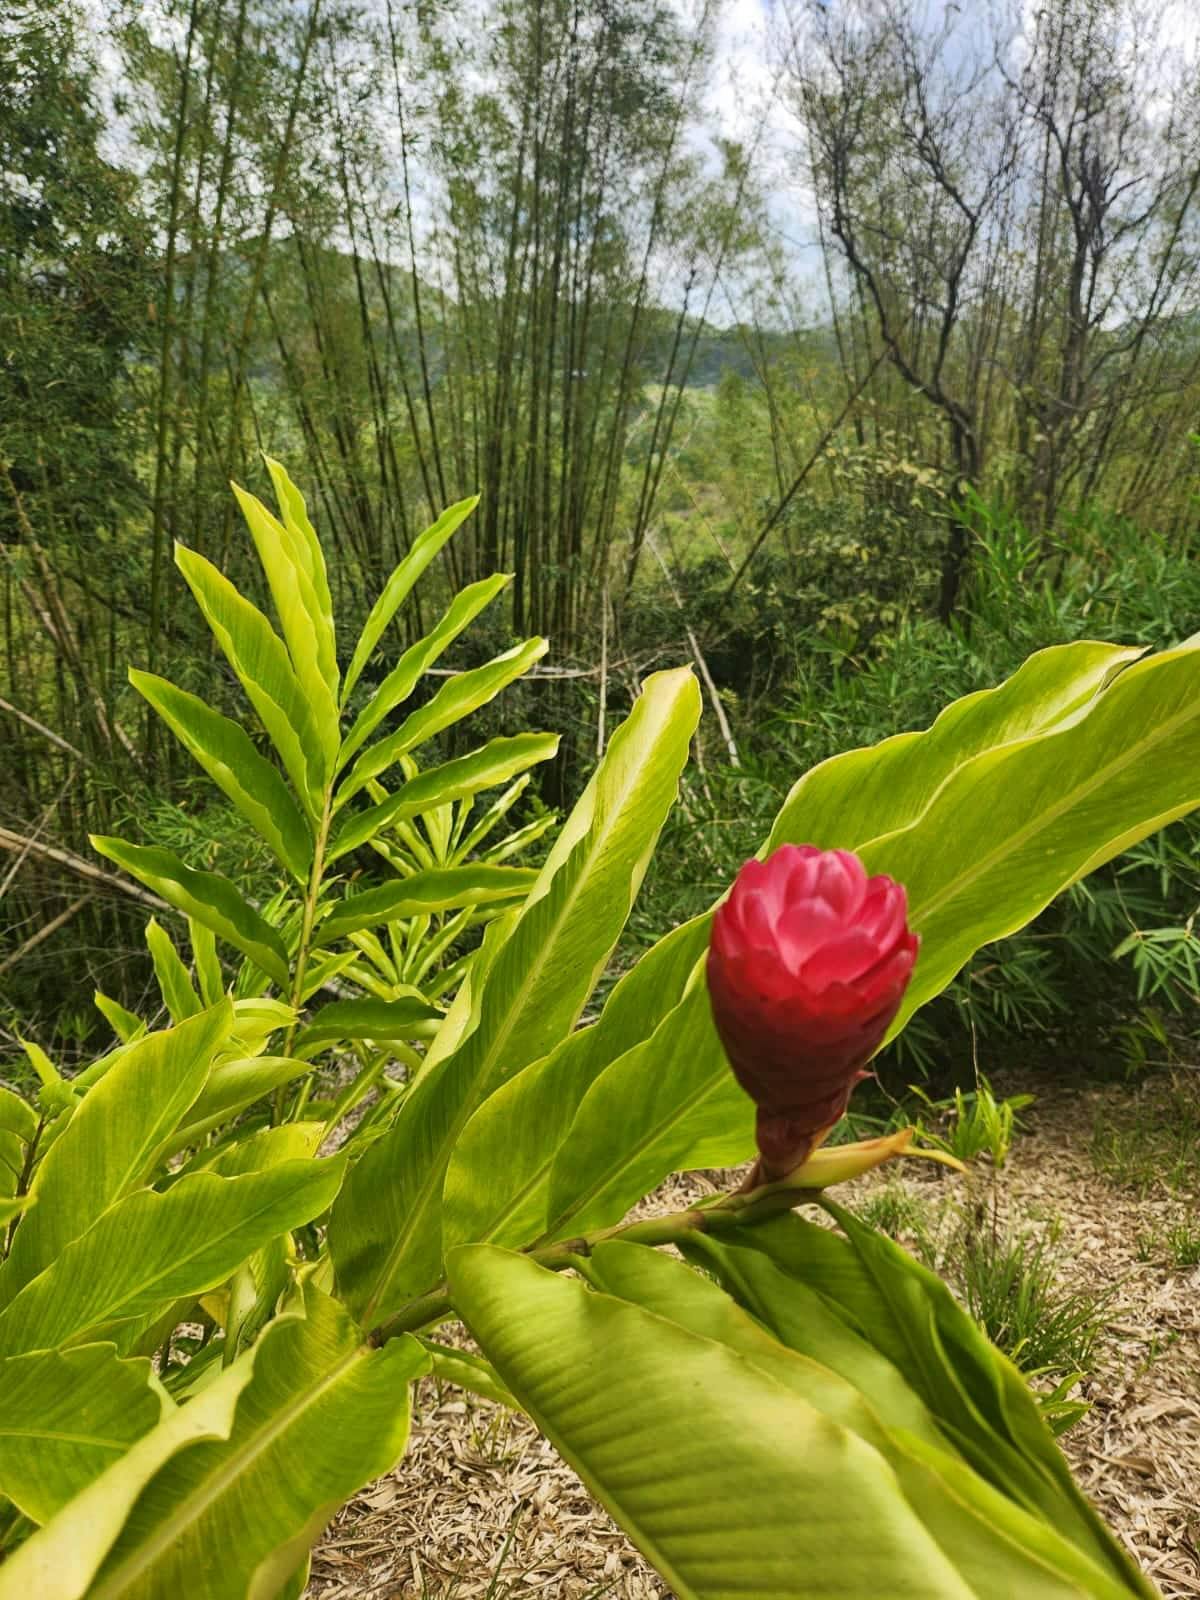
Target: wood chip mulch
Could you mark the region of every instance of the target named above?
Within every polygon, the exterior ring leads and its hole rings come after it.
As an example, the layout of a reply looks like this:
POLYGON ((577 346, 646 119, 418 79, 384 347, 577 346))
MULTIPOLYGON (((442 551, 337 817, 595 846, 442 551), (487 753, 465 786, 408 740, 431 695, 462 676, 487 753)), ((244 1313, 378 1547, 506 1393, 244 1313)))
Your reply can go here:
MULTIPOLYGON (((1131 1092, 1117 1085, 1067 1093, 1041 1078, 1034 1082, 999 1081, 998 1093, 1027 1088, 1038 1095, 998 1183, 1001 1213, 1018 1226, 1057 1225, 1061 1269, 1068 1283, 1114 1290, 1095 1369, 1081 1389, 1092 1409, 1061 1441, 1082 1486, 1166 1600, 1200 1597, 1200 1267, 1178 1269, 1144 1243, 1189 1214, 1185 1201, 1163 1188, 1139 1197, 1096 1174, 1088 1144, 1097 1115, 1119 1115, 1131 1092)), ((670 1592, 527 1419, 485 1400, 426 1380, 417 1387, 411 1445, 401 1465, 343 1507, 314 1553, 309 1600, 522 1600, 541 1595, 571 1600, 672 1600, 670 1592)), ((959 1181, 912 1162, 898 1180, 895 1168, 860 1181, 859 1189, 899 1180, 934 1205, 955 1205, 959 1181)), ((673 1179, 647 1209, 674 1210, 713 1185, 700 1177, 673 1179)))

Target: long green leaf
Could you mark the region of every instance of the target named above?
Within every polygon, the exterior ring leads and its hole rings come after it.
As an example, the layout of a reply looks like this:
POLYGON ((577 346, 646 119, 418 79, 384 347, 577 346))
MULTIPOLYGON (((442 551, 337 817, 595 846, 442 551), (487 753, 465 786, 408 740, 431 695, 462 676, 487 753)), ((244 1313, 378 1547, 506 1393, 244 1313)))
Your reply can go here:
MULTIPOLYGON (((724 1279, 753 1286, 748 1304, 779 1336, 801 1350, 812 1350, 813 1339, 822 1341, 822 1360, 832 1359, 820 1329, 806 1326, 802 1308, 813 1293, 860 1338, 870 1343, 904 1379, 975 1468, 1019 1504, 1034 1512, 1131 1592, 1152 1598, 1157 1592, 1136 1572, 1075 1484, 1023 1378, 964 1313, 942 1283, 891 1242, 838 1213, 852 1234, 846 1238, 792 1215, 689 1250, 724 1279), (753 1263, 759 1253, 788 1276, 786 1291, 753 1263), (787 1297, 796 1283, 799 1303, 788 1309, 787 1297)), ((850 1354, 848 1372, 856 1383, 862 1370, 857 1353, 850 1354)), ((879 1386, 878 1371, 868 1381, 879 1386)))
POLYGON ((343 766, 365 742, 388 714, 409 697, 423 674, 442 654, 448 646, 512 579, 501 573, 479 581, 460 590, 434 629, 407 650, 366 704, 343 741, 339 766, 343 766))
POLYGON ((309 1063, 294 1058, 262 1055, 249 1058, 222 1061, 213 1068, 205 1088, 185 1118, 170 1136, 165 1154, 170 1155, 199 1143, 208 1133, 256 1102, 310 1070, 309 1063))
POLYGON ((129 681, 154 709, 288 871, 298 882, 306 882, 314 853, 312 829, 279 770, 260 754, 240 724, 207 706, 201 699, 150 673, 130 669, 129 681))
MULTIPOLYGON (((771 840, 857 849, 871 872, 888 872, 907 886, 910 924, 922 935, 922 952, 893 1035, 916 1007, 940 991, 975 949, 1022 927, 1080 875, 1200 802, 1200 649, 1186 647, 1126 666, 1097 694, 1094 686, 1122 662, 1074 653, 1064 664, 1071 670, 1090 659, 1092 676, 1058 699, 1048 692, 1056 651, 1034 658, 1048 728, 976 752, 958 764, 951 740, 934 744, 930 785, 918 783, 925 735, 885 745, 892 783, 874 808, 878 832, 855 837, 846 824, 857 815, 854 788, 864 783, 865 759, 837 757, 799 785, 771 840)), ((551 1231, 567 1233, 615 1222, 670 1171, 686 1167, 729 1165, 753 1152, 752 1105, 733 1080, 711 1023, 706 992, 698 969, 689 992, 656 1034, 652 1074, 641 1048, 614 1062, 590 1088, 560 1152, 552 1184, 551 1231)), ((978 695, 952 723, 964 749, 975 751, 984 727, 993 738, 1030 722, 1019 701, 1008 695, 1006 719, 996 721, 996 700, 978 695)))
POLYGON ((336 641, 332 603, 323 551, 308 515, 305 499, 280 462, 264 454, 264 460, 274 485, 283 525, 291 537, 293 558, 306 573, 311 589, 311 599, 306 589, 306 604, 310 605, 320 670, 335 701, 338 693, 339 673, 336 657, 336 641))
MULTIPOLYGON (((598 1247, 589 1260, 586 1275, 599 1288, 724 1345, 785 1386, 824 1415, 846 1427, 878 1452, 895 1474, 902 1493, 952 1565, 981 1600, 1008 1600, 1015 1594, 1070 1600, 1103 1596, 1107 1600, 1129 1600, 1129 1585, 1079 1551, 1053 1526, 1025 1509, 977 1474, 953 1450, 931 1416, 907 1390, 906 1421, 896 1428, 867 1400, 855 1380, 778 1341, 719 1288, 678 1261, 643 1246, 614 1241, 598 1247)), ((896 1389, 906 1391, 899 1374, 892 1371, 896 1389)))
POLYGON ((347 897, 319 924, 317 945, 325 947, 351 933, 407 918, 454 910, 467 906, 522 898, 529 890, 538 875, 534 869, 472 863, 458 867, 436 868, 417 872, 406 878, 347 897))
POLYGON ((160 1395, 150 1386, 151 1364, 147 1359, 121 1360, 112 1344, 96 1344, 65 1351, 45 1350, 0 1361, 0 1491, 37 1523, 45 1522, 159 1422, 163 1407, 160 1395))
POLYGON ((341 1289, 367 1320, 384 1315, 407 1295, 438 1279, 441 1261, 441 1191, 450 1154, 469 1116, 490 1093, 557 1044, 577 1020, 624 926, 663 822, 672 804, 700 709, 699 693, 690 671, 678 670, 649 677, 627 721, 616 731, 594 781, 580 801, 586 820, 567 823, 564 831, 578 841, 564 858, 548 862, 517 923, 491 966, 478 1001, 478 1020, 454 1053, 427 1067, 410 1090, 395 1124, 359 1161, 331 1218, 330 1242, 341 1289))
POLYGON ((323 790, 332 772, 337 753, 336 730, 318 722, 295 673, 286 646, 262 612, 245 599, 213 565, 195 552, 179 545, 175 557, 217 641, 254 706, 310 818, 319 817, 323 790))
POLYGON ((233 1026, 233 1008, 227 1001, 174 1028, 149 1035, 130 1045, 103 1078, 90 1088, 65 1129, 38 1166, 32 1190, 38 1205, 18 1226, 9 1255, 0 1270, 0 1306, 6 1306, 21 1289, 54 1262, 110 1206, 146 1181, 173 1129, 202 1092, 214 1054, 233 1026))
POLYGON ((525 642, 482 666, 450 678, 427 703, 409 715, 397 730, 362 753, 338 788, 335 798, 335 807, 343 805, 373 779, 380 776, 403 756, 490 701, 546 653, 548 640, 536 638, 525 642))
POLYGON ((1139 647, 1123 647, 1091 641, 1080 641, 1035 652, 1001 685, 963 697, 944 708, 928 730, 897 735, 878 744, 835 755, 804 774, 792 788, 774 823, 767 849, 786 843, 811 842, 823 848, 859 848, 863 842, 904 826, 919 816, 948 777, 984 751, 1047 731, 1082 712, 1113 677, 1143 653, 1139 647))
POLYGON ((367 619, 345 676, 343 691, 343 703, 347 700, 384 631, 422 573, 447 541, 479 502, 477 495, 456 503, 445 510, 435 523, 414 540, 409 552, 393 571, 367 619))
POLYGON ((0 1354, 9 1355, 79 1341, 82 1336, 112 1324, 151 1316, 182 1297, 194 1297, 224 1281, 251 1253, 277 1235, 311 1220, 327 1208, 341 1183, 342 1160, 293 1161, 242 1177, 225 1178, 202 1172, 180 1180, 164 1194, 142 1189, 113 1204, 88 1230, 65 1246, 51 1265, 17 1294, 0 1314, 0 1354))
POLYGON ((454 1251, 449 1264, 454 1303, 507 1386, 682 1600, 829 1600, 874 1595, 927 1600, 971 1600, 972 1593, 925 1530, 878 1451, 780 1382, 727 1347, 633 1305, 549 1272, 524 1257, 477 1244, 454 1251))
POLYGON ((172 852, 161 847, 135 845, 113 837, 91 835, 92 846, 189 917, 201 923, 246 955, 256 966, 286 989, 290 976, 287 951, 278 933, 245 901, 231 882, 218 874, 189 868, 172 852))
POLYGON ((231 485, 259 554, 293 666, 318 721, 337 739, 339 716, 337 696, 339 684, 331 600, 321 552, 302 497, 278 462, 268 463, 282 517, 275 517, 264 504, 235 483, 231 485))
MULTIPOLYGON (((335 754, 339 738, 339 714, 335 691, 331 688, 322 666, 322 644, 317 599, 307 567, 307 549, 294 539, 293 534, 257 499, 234 482, 233 490, 251 533, 265 573, 294 673, 327 749, 335 754)), ((324 655, 327 664, 329 655, 327 646, 324 655)))
POLYGON ((862 859, 870 871, 891 873, 908 889, 911 925, 922 935, 922 951, 893 1034, 915 1009, 942 990, 978 946, 1020 929, 1071 882, 1200 804, 1200 646, 1185 646, 1140 661, 1124 670, 1086 712, 1041 735, 985 752, 950 777, 914 824, 863 846, 862 859))
POLYGON ((385 1041, 410 1039, 419 1036, 430 1023, 440 1020, 443 1013, 417 995, 388 1000, 364 999, 336 1001, 320 1009, 296 1039, 297 1054, 310 1053, 316 1046, 347 1039, 385 1041))
POLYGON ((155 918, 151 917, 145 929, 145 936, 161 995, 173 1023, 177 1024, 200 1013, 203 1008, 191 981, 190 975, 169 936, 155 918))
POLYGON ((166 1595, 201 1594, 208 1600, 254 1600, 278 1593, 333 1509, 365 1482, 387 1471, 404 1448, 408 1424, 407 1383, 429 1366, 417 1342, 405 1338, 373 1351, 338 1307, 310 1286, 301 1313, 288 1313, 270 1324, 256 1345, 195 1397, 164 1420, 15 1553, 0 1571, 0 1600, 157 1600, 166 1595))
POLYGON ((385 828, 430 809, 504 783, 535 764, 552 758, 558 750, 559 735, 540 733, 529 733, 494 739, 473 752, 420 773, 384 801, 350 817, 335 836, 327 856, 330 863, 368 841, 385 828))
MULTIPOLYGON (((615 1059, 644 1040, 671 1010, 695 963, 695 924, 688 922, 655 946, 655 960, 643 959, 621 978, 604 1006, 598 1021, 569 1035, 553 1052, 533 1063, 493 1093, 471 1117, 451 1156, 444 1189, 444 1248, 473 1240, 518 1246, 532 1242, 547 1228, 549 1178, 558 1150, 591 1083, 615 1059)), ((646 1070, 656 1071, 652 1048, 646 1070)))

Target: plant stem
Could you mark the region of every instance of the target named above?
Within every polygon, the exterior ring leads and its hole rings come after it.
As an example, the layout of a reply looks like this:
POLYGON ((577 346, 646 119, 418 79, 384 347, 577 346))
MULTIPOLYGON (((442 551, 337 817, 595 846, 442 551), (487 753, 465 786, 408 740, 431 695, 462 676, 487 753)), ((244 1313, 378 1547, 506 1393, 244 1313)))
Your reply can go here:
MULTIPOLYGON (((322 814, 315 843, 313 860, 303 908, 300 938, 297 950, 290 1003, 295 1014, 286 1034, 283 1050, 285 1058, 292 1055, 302 1001, 317 904, 323 879, 324 863, 332 817, 332 780, 325 791, 322 814)), ((286 1088, 282 1085, 276 1090, 273 1112, 273 1124, 283 1122, 286 1088)))
MULTIPOLYGON (((805 1200, 815 1200, 820 1191, 800 1191, 782 1186, 766 1186, 755 1191, 727 1195, 712 1205, 619 1225, 524 1252, 539 1264, 553 1271, 563 1271, 591 1254, 597 1244, 616 1239, 653 1246, 675 1243, 691 1234, 714 1233, 762 1221, 777 1216, 805 1200)), ((371 1332, 369 1342, 378 1346, 403 1333, 413 1332, 442 1320, 455 1310, 445 1281, 428 1292, 412 1300, 371 1332)))

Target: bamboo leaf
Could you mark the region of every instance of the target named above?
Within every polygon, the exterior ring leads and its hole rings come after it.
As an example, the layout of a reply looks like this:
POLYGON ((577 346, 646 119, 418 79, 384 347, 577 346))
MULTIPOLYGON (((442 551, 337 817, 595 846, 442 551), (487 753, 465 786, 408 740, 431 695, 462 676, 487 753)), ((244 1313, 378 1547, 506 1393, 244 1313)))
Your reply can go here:
POLYGON ((365 742, 388 714, 409 697, 424 673, 442 654, 448 646, 512 579, 507 575, 495 575, 468 586, 459 592, 433 630, 410 647, 380 685, 357 718, 343 742, 338 766, 343 766, 365 742))
POLYGON ((201 1172, 179 1180, 165 1194, 141 1189, 112 1205, 86 1231, 66 1245, 53 1262, 11 1300, 0 1315, 0 1354, 8 1355, 80 1341, 85 1335, 120 1322, 150 1317, 180 1298, 193 1298, 224 1281, 252 1252, 279 1234, 313 1219, 328 1207, 341 1181, 342 1160, 293 1161, 241 1177, 225 1178, 201 1172))
POLYGON ((187 867, 173 852, 160 847, 135 845, 116 838, 91 835, 93 847, 188 916, 201 923, 236 948, 283 988, 288 986, 290 975, 287 951, 278 933, 245 901, 230 881, 216 874, 187 867))
POLYGON ((548 862, 503 947, 498 950, 478 996, 476 1021, 452 1055, 429 1061, 406 1097, 395 1123, 360 1159, 331 1218, 330 1240, 340 1289, 366 1321, 386 1315, 399 1301, 437 1279, 440 1271, 441 1193, 450 1154, 470 1115, 486 1097, 530 1062, 547 1053, 574 1026, 625 923, 663 822, 670 808, 700 710, 699 692, 690 673, 683 669, 649 677, 627 721, 615 732, 603 762, 564 831, 578 841, 564 858, 548 862))
POLYGON ((418 872, 401 880, 345 898, 319 925, 318 943, 322 948, 351 933, 410 917, 439 913, 471 905, 516 899, 526 894, 538 875, 534 869, 473 864, 418 872))
POLYGON ((449 679, 427 703, 409 715, 397 730, 362 753, 336 791, 335 806, 339 807, 370 782, 396 763, 401 757, 487 703, 543 656, 548 648, 548 640, 537 638, 525 642, 482 666, 449 679))
POLYGON ((155 675, 130 669, 129 681, 157 712, 296 881, 306 882, 313 856, 313 833, 287 784, 275 766, 263 757, 239 724, 207 706, 202 700, 155 675))
POLYGON ((337 748, 329 727, 318 724, 294 670, 286 647, 263 613, 238 593, 235 587, 207 560, 195 552, 178 545, 175 558, 216 639, 255 708, 309 816, 315 820, 320 814, 324 789, 333 769, 337 748))
POLYGON ((456 503, 445 510, 435 523, 415 539, 409 552, 393 571, 367 619, 346 672, 342 694, 344 705, 388 625, 418 579, 443 546, 479 502, 477 495, 456 503))
POLYGON ((233 1025, 233 1006, 225 1002, 173 1028, 151 1034, 128 1046, 106 1074, 87 1091, 65 1129, 37 1167, 32 1190, 38 1206, 17 1228, 9 1255, 0 1268, 0 1306, 6 1306, 22 1288, 41 1273, 111 1205, 148 1180, 172 1131, 203 1090, 213 1056, 233 1025))
POLYGON ((331 862, 362 845, 385 828, 430 809, 509 781, 513 777, 535 764, 553 758, 559 746, 558 734, 529 733, 493 740, 473 752, 422 772, 384 801, 349 818, 333 839, 327 859, 331 862))

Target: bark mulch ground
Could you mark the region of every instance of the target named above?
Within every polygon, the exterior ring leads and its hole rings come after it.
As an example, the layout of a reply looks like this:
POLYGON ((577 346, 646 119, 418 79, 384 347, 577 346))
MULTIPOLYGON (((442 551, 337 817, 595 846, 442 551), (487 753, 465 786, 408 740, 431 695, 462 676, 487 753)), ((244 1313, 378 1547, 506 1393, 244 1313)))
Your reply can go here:
MULTIPOLYGON (((1129 1172, 1099 1172, 1093 1154, 1094 1127, 1121 1128, 1132 1118, 1170 1118, 1171 1104, 1156 1104, 1155 1081, 1138 1093, 1117 1085, 1067 1093, 1041 1081, 1000 1085, 1007 1094, 1026 1087, 1038 1096, 995 1187, 1001 1220, 1036 1231, 1055 1225, 1063 1279, 1075 1287, 1111 1292, 1094 1369, 1079 1391, 1092 1408, 1061 1440, 1082 1486, 1167 1600, 1200 1597, 1200 1266, 1177 1266, 1163 1242, 1180 1223, 1200 1225, 1197 1208, 1143 1169, 1131 1188, 1129 1172)), ((515 1600, 542 1595, 569 1600, 670 1600, 670 1594, 603 1510, 526 1419, 482 1399, 426 1381, 418 1388, 411 1446, 400 1467, 355 1498, 331 1524, 313 1559, 310 1600, 515 1600)), ((899 1178, 895 1167, 840 1192, 852 1204, 879 1183, 903 1183, 934 1219, 953 1215, 963 1199, 962 1184, 911 1162, 899 1178)), ((655 1200, 654 1209, 675 1209, 709 1186, 704 1179, 675 1179, 655 1200)))

